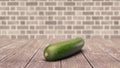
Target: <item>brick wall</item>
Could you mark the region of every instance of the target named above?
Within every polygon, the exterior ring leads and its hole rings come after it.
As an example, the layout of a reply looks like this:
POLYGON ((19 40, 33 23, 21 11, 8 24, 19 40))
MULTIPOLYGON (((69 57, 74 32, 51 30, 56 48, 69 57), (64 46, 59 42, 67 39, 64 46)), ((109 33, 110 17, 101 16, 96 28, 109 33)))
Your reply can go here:
POLYGON ((107 38, 120 38, 120 0, 0 0, 0 38, 42 38, 40 37, 48 38, 63 37, 67 38, 71 38, 75 37, 80 36, 84 38, 98 37, 107 38))

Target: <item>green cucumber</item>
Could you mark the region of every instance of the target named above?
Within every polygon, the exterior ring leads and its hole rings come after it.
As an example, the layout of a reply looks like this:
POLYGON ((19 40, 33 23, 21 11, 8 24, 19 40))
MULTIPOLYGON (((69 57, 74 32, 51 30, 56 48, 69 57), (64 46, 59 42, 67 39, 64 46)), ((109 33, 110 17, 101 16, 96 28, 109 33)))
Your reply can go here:
POLYGON ((79 38, 76 38, 69 40, 59 42, 51 44, 48 45, 44 50, 44 56, 46 60, 51 61, 59 60, 65 58, 78 52, 81 50, 84 44, 84 40, 83 39, 78 37, 79 38))

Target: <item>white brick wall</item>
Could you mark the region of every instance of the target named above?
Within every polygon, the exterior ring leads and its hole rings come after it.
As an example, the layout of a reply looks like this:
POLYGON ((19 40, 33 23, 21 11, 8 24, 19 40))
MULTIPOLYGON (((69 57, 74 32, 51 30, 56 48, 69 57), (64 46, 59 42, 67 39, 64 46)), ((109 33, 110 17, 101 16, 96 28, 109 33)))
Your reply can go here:
POLYGON ((0 38, 22 38, 26 39, 35 38, 42 38, 40 37, 49 38, 59 37, 70 38, 80 36, 84 38, 98 37, 107 38, 120 38, 120 0, 0 0, 0 38))

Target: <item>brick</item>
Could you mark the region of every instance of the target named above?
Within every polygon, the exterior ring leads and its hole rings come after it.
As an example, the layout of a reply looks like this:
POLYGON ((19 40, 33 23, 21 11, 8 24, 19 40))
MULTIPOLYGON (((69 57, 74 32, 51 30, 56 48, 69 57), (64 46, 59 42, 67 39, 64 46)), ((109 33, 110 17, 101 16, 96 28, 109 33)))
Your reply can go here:
POLYGON ((18 25, 20 23, 17 21, 8 21, 8 25, 18 25))
POLYGON ((36 7, 36 10, 44 11, 48 9, 45 7, 36 7))
POLYGON ((87 20, 91 20, 91 16, 86 16, 85 20, 86 19, 87 20))
POLYGON ((114 31, 114 34, 119 34, 119 32, 118 31, 114 31))
POLYGON ((109 29, 111 27, 107 26, 104 26, 104 29, 109 29))
MULTIPOLYGON (((0 10, 7 10, 11 9, 8 7, 0 7, 0 10)), ((3 11, 1 11, 1 12, 2 12, 3 11)), ((4 11, 4 12, 5 12, 6 11, 4 11)))
POLYGON ((45 24, 48 25, 56 25, 56 21, 46 21, 45 24))
POLYGON ((61 21, 57 21, 58 25, 63 25, 63 21, 59 20, 61 21))
POLYGON ((119 15, 120 13, 116 11, 115 13, 114 11, 114 15, 119 15))
POLYGON ((18 6, 20 4, 17 2, 7 2, 7 5, 10 6, 18 6))
POLYGON ((11 39, 16 39, 16 35, 11 35, 11 39))
POLYGON ((19 15, 19 12, 15 11, 17 12, 12 11, 8 11, 8 13, 6 14, 11 15, 19 15))
POLYGON ((80 20, 80 21, 85 19, 85 17, 83 16, 73 16, 73 20, 80 20))
POLYGON ((64 24, 67 25, 74 25, 74 21, 64 21, 64 24))
POLYGON ((111 35, 111 39, 114 38, 120 38, 120 35, 111 35))
POLYGON ((2 30, 5 30, 11 28, 8 26, 2 26, 4 25, 0 26, 1 31, 2 30))
POLYGON ((13 29, 17 29, 17 26, 12 26, 9 28, 13 29))
POLYGON ((45 35, 36 35, 36 38, 43 38, 41 39, 45 38, 49 38, 45 35))
POLYGON ((24 30, 20 31, 20 34, 26 34, 26 32, 27 31, 24 30))
POLYGON ((47 14, 45 15, 56 15, 56 12, 51 11, 49 11, 45 13, 47 14))
POLYGON ((28 35, 17 35, 17 38, 20 39, 28 39, 29 38, 28 35))
POLYGON ((95 21, 95 25, 100 25, 101 22, 99 21, 95 21))
POLYGON ((110 16, 106 15, 108 16, 104 16, 104 20, 110 20, 110 16))
POLYGON ((120 29, 120 26, 111 26, 111 29, 120 29))
POLYGON ((67 6, 75 6, 75 2, 64 2, 64 5, 67 6))
POLYGON ((10 1, 8 0, 0 0, 1 2, 4 1, 10 1))
POLYGON ((94 21, 83 21, 83 25, 94 25, 94 21))
POLYGON ((54 27, 52 26, 48 26, 48 29, 54 29, 54 27))
POLYGON ((10 36, 4 35, 0 35, 1 40, 2 38, 5 39, 6 37, 6 39, 10 38, 10 36))
POLYGON ((113 2, 102 2, 102 5, 105 6, 112 6, 113 4, 113 2))
POLYGON ((26 25, 38 25, 37 21, 26 21, 26 23, 25 21, 26 25))
POLYGON ((83 2, 82 5, 85 6, 93 6, 94 4, 94 2, 83 2))
POLYGON ((36 29, 40 29, 43 30, 47 29, 47 26, 36 26, 36 29))
POLYGON ((26 2, 26 6, 37 6, 39 4, 36 2, 26 2))
POLYGON ((44 34, 56 34, 56 31, 52 30, 48 30, 44 32, 46 33, 44 34))
POLYGON ((104 28, 102 27, 104 26, 92 26, 92 29, 99 29, 99 30, 104 28))
POLYGON ((35 20, 39 20, 44 21, 42 20, 47 20, 47 16, 37 16, 36 15, 35 20))
POLYGON ((105 40, 106 39, 109 39, 109 36, 108 35, 104 35, 105 40))
POLYGON ((109 30, 105 30, 101 31, 101 34, 108 35, 109 34, 113 34, 113 31, 109 30))
POLYGON ((114 21, 114 25, 119 25, 119 21, 114 21))
POLYGON ((29 27, 30 29, 31 30, 35 29, 35 26, 31 26, 29 27))
POLYGON ((26 24, 25 21, 20 21, 21 26, 22 25, 25 25, 26 24))
POLYGON ((57 16, 56 15, 55 20, 66 20, 66 17, 64 16, 57 16))
POLYGON ((98 6, 96 7, 101 6, 101 2, 97 1, 99 2, 95 2, 95 5, 98 6))
POLYGON ((75 12, 64 12, 64 15, 75 15, 75 12))
POLYGON ((120 16, 113 16, 112 15, 111 20, 120 20, 120 16))
POLYGON ((111 10, 115 11, 113 10, 120 10, 120 7, 118 5, 117 7, 113 6, 112 5, 111 10))
POLYGON ((25 32, 28 34, 38 34, 38 32, 34 30, 35 31, 29 30, 25 32))
POLYGON ((28 26, 18 26, 17 29, 24 29, 22 30, 27 29, 28 29, 28 26))
POLYGON ((48 7, 48 10, 52 10, 51 11, 55 9, 52 7, 48 7))
POLYGON ((55 10, 60 10, 58 11, 62 10, 66 10, 66 8, 64 7, 55 7, 55 10))
POLYGON ((9 20, 9 16, 0 16, 0 20, 9 20))
POLYGON ((84 38, 89 39, 91 38, 91 35, 85 35, 87 36, 84 38))
POLYGON ((94 15, 94 13, 92 12, 83 12, 83 15, 94 15))
POLYGON ((39 12, 39 15, 44 15, 46 13, 42 12, 39 12))
POLYGON ((48 19, 49 20, 53 20, 53 16, 49 16, 48 19))
POLYGON ((29 8, 27 7, 20 6, 15 9, 19 10, 27 10, 29 8))
POLYGON ((45 2, 45 6, 56 6, 56 2, 45 2))
POLYGON ((101 12, 101 15, 113 15, 113 12, 109 12, 103 11, 105 12, 101 12))
POLYGON ((55 29, 59 29, 62 30, 63 29, 64 31, 65 27, 66 26, 55 26, 55 29))
POLYGON ((91 29, 91 26, 85 26, 85 29, 89 29, 87 30, 91 29))
POLYGON ((0 5, 2 6, 6 6, 7 2, 1 2, 0 5))
POLYGON ((10 7, 10 11, 11 9, 12 11, 17 9, 14 7, 10 7))
POLYGON ((29 19, 30 20, 34 20, 35 19, 34 16, 30 16, 29 19))
POLYGON ((95 32, 91 30, 85 30, 81 32, 84 34, 93 34, 95 32))
POLYGON ((20 34, 20 31, 16 30, 9 30, 8 33, 9 34, 15 35, 20 34))
POLYGON ((28 20, 28 17, 26 16, 19 16, 18 15, 17 20, 28 20))
POLYGON ((71 30, 72 28, 72 26, 66 26, 68 27, 66 28, 71 30))
POLYGON ((94 1, 105 1, 103 0, 91 0, 94 1))
POLYGON ((30 11, 26 12, 26 15, 38 15, 37 12, 31 11, 33 12, 28 12, 30 11))
POLYGON ((71 35, 67 35, 67 38, 71 39, 73 37, 71 35))
POLYGON ((44 2, 39 2, 39 6, 44 6, 44 2))
POLYGON ((82 31, 77 31, 77 34, 82 34, 82 31))
POLYGON ((73 29, 84 29, 84 26, 73 26, 73 29))
POLYGON ((111 21, 101 21, 101 24, 104 25, 112 25, 113 22, 111 21))
POLYGON ((39 34, 44 34, 44 31, 39 31, 39 34))
POLYGON ((103 20, 103 16, 92 16, 92 20, 103 20))
POLYGON ((1 21, 2 26, 3 25, 6 25, 8 23, 5 21, 1 21))
POLYGON ((63 32, 65 33, 63 34, 75 34, 75 31, 71 31, 73 30, 69 31, 68 30, 63 32))
POLYGON ((85 8, 83 7, 73 7, 73 10, 85 10, 85 8))

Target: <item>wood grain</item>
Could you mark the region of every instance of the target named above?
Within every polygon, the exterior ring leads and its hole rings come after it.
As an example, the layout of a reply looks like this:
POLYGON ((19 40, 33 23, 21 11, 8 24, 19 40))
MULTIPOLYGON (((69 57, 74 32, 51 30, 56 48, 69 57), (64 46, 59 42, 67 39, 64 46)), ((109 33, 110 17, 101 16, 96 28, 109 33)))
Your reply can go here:
POLYGON ((13 42, 17 41, 16 40, 4 39, 0 39, 0 50, 3 46, 4 47, 12 43, 13 42))
POLYGON ((26 45, 23 46, 26 46, 19 51, 13 56, 10 57, 6 59, 0 63, 0 67, 7 68, 23 68, 29 61, 39 47, 39 43, 43 42, 41 41, 43 40, 36 41, 38 40, 33 40, 29 41, 26 45))
POLYGON ((16 52, 22 48, 23 46, 24 48, 24 44, 27 42, 24 40, 19 41, 21 40, 18 41, 17 39, 16 41, 13 42, 15 43, 11 43, 4 47, 0 49, 0 61, 4 60, 6 58, 15 54, 16 54, 16 52))
POLYGON ((43 54, 43 52, 46 46, 51 43, 58 41, 58 39, 54 39, 50 40, 52 39, 49 39, 45 40, 45 41, 41 46, 39 50, 35 56, 34 58, 33 56, 33 58, 26 68, 41 68, 39 67, 44 68, 60 68, 60 61, 55 62, 51 62, 45 61, 43 54))
POLYGON ((18 39, 14 40, 6 39, 0 39, 0 68, 119 68, 120 66, 120 43, 119 41, 120 39, 105 39, 97 38, 87 39, 85 42, 85 46, 83 47, 83 51, 75 55, 65 59, 57 61, 51 62, 45 61, 43 54, 43 52, 45 48, 48 44, 57 42, 65 40, 68 40, 66 39, 60 38, 57 38, 53 39, 39 39, 23 40, 18 39))
POLYGON ((86 46, 84 47, 85 51, 84 54, 87 58, 93 67, 98 68, 119 68, 120 67, 120 63, 114 59, 108 54, 102 50, 99 46, 101 45, 102 46, 101 44, 96 41, 96 39, 90 39, 86 41, 86 46))

